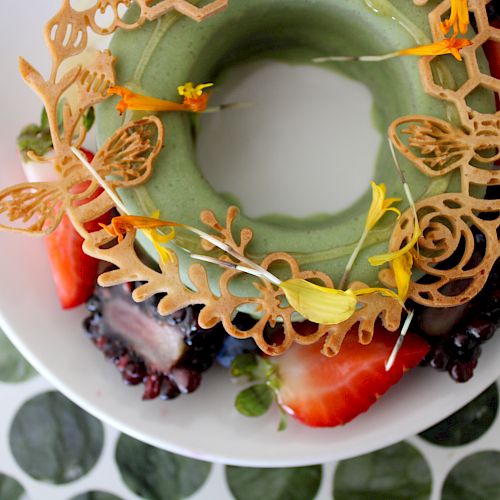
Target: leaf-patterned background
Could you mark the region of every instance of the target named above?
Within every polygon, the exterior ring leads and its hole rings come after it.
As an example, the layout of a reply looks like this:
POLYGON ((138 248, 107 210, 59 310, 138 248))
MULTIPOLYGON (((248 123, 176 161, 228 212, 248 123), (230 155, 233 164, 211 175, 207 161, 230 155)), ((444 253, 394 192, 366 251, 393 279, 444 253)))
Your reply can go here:
POLYGON ((379 451, 344 461, 297 468, 263 469, 228 466, 193 460, 151 447, 100 423, 57 392, 30 367, 4 335, 0 332, 0 398, 4 407, 0 417, 0 500, 30 499, 35 500, 135 500, 139 499, 172 500, 187 498, 194 500, 425 500, 489 500, 500 499, 500 422, 497 415, 498 389, 496 383, 458 412, 418 436, 379 451))

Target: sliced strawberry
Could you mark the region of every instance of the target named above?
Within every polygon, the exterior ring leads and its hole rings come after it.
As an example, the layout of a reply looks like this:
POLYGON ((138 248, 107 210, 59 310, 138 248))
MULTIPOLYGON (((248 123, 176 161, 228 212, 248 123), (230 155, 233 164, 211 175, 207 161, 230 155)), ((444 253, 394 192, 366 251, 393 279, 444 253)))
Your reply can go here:
POLYGON ((318 427, 331 427, 347 423, 361 413, 366 411, 384 393, 401 378, 405 371, 417 365, 428 352, 429 346, 421 337, 409 333, 390 371, 385 372, 385 364, 394 346, 397 336, 393 333, 388 332, 381 327, 377 327, 372 342, 366 346, 359 344, 356 330, 351 330, 345 339, 339 354, 331 359, 321 354, 322 341, 310 346, 295 346, 277 360, 281 385, 278 392, 279 402, 286 411, 306 425, 318 427))
MULTIPOLYGON (((81 305, 88 300, 93 293, 98 273, 98 260, 88 256, 82 250, 83 239, 73 227, 67 215, 64 216, 60 224, 53 233, 45 238, 51 268, 62 308, 67 309, 81 305)), ((106 214, 95 221, 88 222, 85 226, 88 231, 94 231, 99 229, 98 222, 109 223, 110 215, 106 214)), ((75 193, 80 193, 86 190, 91 181, 87 181, 73 188, 75 193)), ((88 199, 78 201, 75 205, 82 205, 96 198, 103 190, 99 189, 88 199)), ((93 153, 82 149, 89 161, 93 160, 93 153)))
POLYGON ((83 239, 74 228, 66 214, 54 232, 45 238, 46 247, 54 280, 62 307, 66 309, 80 305, 90 298, 94 290, 98 271, 98 260, 84 254, 82 249, 83 239))

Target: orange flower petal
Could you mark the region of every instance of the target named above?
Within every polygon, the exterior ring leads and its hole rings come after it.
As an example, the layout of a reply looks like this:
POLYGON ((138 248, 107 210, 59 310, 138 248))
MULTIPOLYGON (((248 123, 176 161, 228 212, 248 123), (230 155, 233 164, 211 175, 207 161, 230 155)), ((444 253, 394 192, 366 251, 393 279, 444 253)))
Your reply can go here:
POLYGON ((459 50, 472 44, 470 40, 463 38, 457 38, 453 36, 453 37, 441 40, 432 44, 419 46, 399 51, 398 55, 432 56, 434 56, 449 54, 453 55, 457 60, 461 61, 462 59, 459 50))
POLYGON ((200 97, 188 98, 185 97, 183 103, 179 103, 167 100, 160 99, 135 93, 124 87, 116 86, 108 88, 108 94, 113 95, 118 95, 122 98, 118 104, 116 109, 122 114, 125 110, 142 111, 177 111, 200 112, 205 110, 208 100, 208 96, 204 94, 200 97))
POLYGON ((445 36, 450 30, 453 26, 455 36, 458 32, 465 34, 467 31, 470 20, 469 21, 469 17, 468 0, 451 0, 451 6, 450 17, 441 23, 441 28, 445 36))

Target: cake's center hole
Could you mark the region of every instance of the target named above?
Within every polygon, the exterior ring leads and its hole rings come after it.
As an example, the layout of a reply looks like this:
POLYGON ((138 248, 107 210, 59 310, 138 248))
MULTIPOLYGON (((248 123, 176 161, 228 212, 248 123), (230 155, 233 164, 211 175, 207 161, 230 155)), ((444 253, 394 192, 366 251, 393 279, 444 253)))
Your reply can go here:
POLYGON ((260 61, 232 68, 213 94, 211 104, 238 102, 251 102, 249 108, 229 110, 202 116, 197 149, 199 163, 204 175, 216 191, 226 194, 239 203, 247 215, 255 217, 275 213, 299 217, 320 213, 333 213, 350 205, 366 191, 372 178, 380 136, 373 126, 371 116, 372 98, 368 89, 359 83, 327 70, 309 65, 289 65, 272 61, 260 61))

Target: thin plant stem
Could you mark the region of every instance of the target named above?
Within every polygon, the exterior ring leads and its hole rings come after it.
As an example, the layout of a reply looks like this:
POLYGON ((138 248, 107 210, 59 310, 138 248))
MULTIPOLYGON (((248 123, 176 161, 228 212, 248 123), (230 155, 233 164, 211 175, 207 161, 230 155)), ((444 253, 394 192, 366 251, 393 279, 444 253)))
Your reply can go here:
MULTIPOLYGON (((258 274, 250 273, 267 279, 273 284, 277 286, 281 285, 281 280, 271 273, 233 249, 228 245, 215 237, 203 231, 191 226, 181 224, 181 226, 197 235, 225 252, 236 259, 248 265, 251 269, 255 270, 258 274)), ((116 205, 124 214, 129 215, 128 211, 120 199, 107 183, 77 149, 72 147, 72 151, 93 176, 110 197, 116 205)))
POLYGON ((221 267, 232 269, 251 275, 259 277, 263 277, 261 272, 247 267, 236 264, 232 262, 225 261, 208 256, 191 253, 189 251, 189 254, 192 259, 206 262, 215 264, 221 267))
POLYGON ((254 270, 259 271, 261 275, 269 280, 273 285, 279 286, 282 281, 270 272, 238 252, 228 245, 217 238, 202 231, 194 227, 185 225, 185 228, 196 234, 241 262, 247 265, 254 270))
POLYGON ((378 62, 390 59, 398 56, 400 52, 393 52, 388 54, 380 55, 356 56, 334 56, 318 57, 311 60, 315 63, 336 62, 354 62, 358 61, 365 62, 378 62))
POLYGON ((357 244, 352 253, 346 266, 345 270, 339 283, 339 289, 343 290, 345 286, 350 273, 355 262, 360 252, 368 234, 368 230, 365 228, 357 244))
POLYGON ((388 371, 391 369, 400 350, 403 344, 406 334, 408 331, 414 315, 414 310, 410 310, 404 323, 399 336, 393 349, 388 359, 385 364, 385 370, 388 371))
POLYGON ((406 180, 406 178, 398 160, 394 146, 390 138, 388 138, 389 147, 391 152, 392 157, 397 171, 401 179, 403 186, 405 194, 415 216, 415 220, 418 220, 415 203, 409 186, 406 180))

